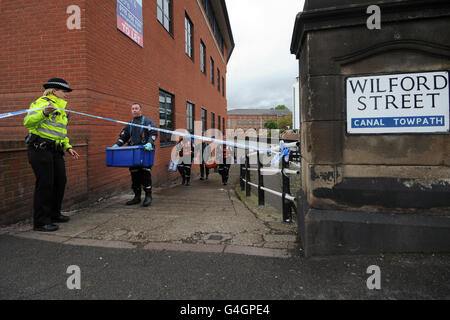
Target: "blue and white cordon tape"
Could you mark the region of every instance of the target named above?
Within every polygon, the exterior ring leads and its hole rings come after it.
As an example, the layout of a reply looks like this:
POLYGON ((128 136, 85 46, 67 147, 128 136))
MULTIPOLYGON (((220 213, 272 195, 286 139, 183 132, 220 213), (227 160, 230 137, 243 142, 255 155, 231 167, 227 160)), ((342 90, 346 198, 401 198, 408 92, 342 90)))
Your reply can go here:
MULTIPOLYGON (((179 136, 188 137, 204 141, 214 142, 227 145, 233 147, 271 153, 277 154, 271 162, 273 164, 279 163, 282 156, 289 158, 289 148, 285 147, 283 141, 280 142, 280 148, 281 152, 277 152, 270 149, 263 149, 259 148, 249 145, 245 145, 226 141, 218 139, 189 134, 148 126, 107 118, 71 110, 62 109, 52 106, 52 108, 65 111, 67 113, 72 113, 107 121, 133 126, 150 130, 155 130, 161 132, 179 136)), ((47 106, 40 108, 23 110, 0 114, 0 119, 6 118, 18 115, 27 113, 30 111, 38 111, 49 107, 47 106)))

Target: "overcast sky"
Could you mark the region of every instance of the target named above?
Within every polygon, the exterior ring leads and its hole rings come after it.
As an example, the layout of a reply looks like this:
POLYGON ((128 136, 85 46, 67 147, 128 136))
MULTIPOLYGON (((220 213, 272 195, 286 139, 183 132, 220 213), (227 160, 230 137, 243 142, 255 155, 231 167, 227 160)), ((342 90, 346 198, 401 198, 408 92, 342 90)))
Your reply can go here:
POLYGON ((235 43, 235 47, 227 67, 227 89, 228 109, 245 108, 271 108, 283 104, 292 110, 292 86, 296 81, 298 74, 298 61, 290 52, 290 46, 296 14, 303 9, 304 0, 226 0, 229 17, 235 43))

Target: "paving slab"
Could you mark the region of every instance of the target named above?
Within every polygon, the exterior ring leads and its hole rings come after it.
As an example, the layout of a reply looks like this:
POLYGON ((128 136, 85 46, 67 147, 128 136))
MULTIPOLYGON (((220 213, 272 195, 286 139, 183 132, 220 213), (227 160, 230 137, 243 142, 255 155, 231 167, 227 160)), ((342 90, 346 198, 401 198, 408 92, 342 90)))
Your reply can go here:
POLYGON ((225 247, 222 245, 205 245, 191 244, 169 243, 162 243, 154 242, 146 245, 143 249, 150 250, 157 250, 180 251, 202 252, 206 253, 222 253, 225 247))
POLYGON ((65 242, 65 244, 70 245, 83 246, 87 246, 104 247, 108 248, 129 249, 133 249, 137 248, 137 246, 129 242, 117 241, 110 241, 91 239, 86 239, 74 238, 65 242))
POLYGON ((51 233, 52 234, 47 233, 43 233, 31 231, 28 231, 26 232, 17 233, 16 235, 21 237, 24 238, 37 240, 54 242, 58 243, 62 243, 67 241, 71 238, 58 235, 51 233))
POLYGON ((268 257, 285 258, 289 258, 290 256, 289 252, 287 250, 279 249, 260 248, 256 247, 244 246, 239 246, 231 245, 226 247, 224 252, 227 253, 244 254, 249 255, 264 256, 268 257))

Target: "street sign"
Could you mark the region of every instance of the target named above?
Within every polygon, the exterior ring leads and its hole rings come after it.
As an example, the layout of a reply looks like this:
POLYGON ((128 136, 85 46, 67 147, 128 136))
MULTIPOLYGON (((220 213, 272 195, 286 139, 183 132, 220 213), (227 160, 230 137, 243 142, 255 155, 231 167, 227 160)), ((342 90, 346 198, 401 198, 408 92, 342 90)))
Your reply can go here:
POLYGON ((380 134, 403 133, 448 133, 450 128, 449 113, 449 71, 428 72, 352 77, 346 78, 346 95, 347 129, 348 134, 380 134))
POLYGON ((142 0, 117 0, 117 28, 120 30, 143 48, 143 23, 142 4, 142 0))

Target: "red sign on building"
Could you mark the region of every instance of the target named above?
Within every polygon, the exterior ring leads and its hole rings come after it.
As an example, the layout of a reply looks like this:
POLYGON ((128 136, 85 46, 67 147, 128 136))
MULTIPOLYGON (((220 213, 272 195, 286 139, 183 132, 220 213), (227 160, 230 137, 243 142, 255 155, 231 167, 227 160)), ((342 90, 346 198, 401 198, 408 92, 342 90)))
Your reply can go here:
POLYGON ((143 25, 142 4, 142 0, 117 0, 117 28, 120 30, 143 48, 143 25))

